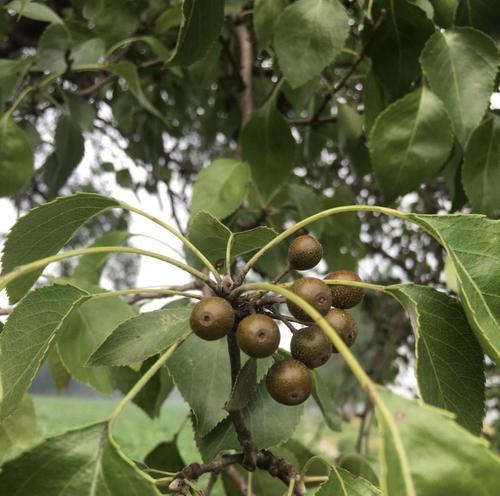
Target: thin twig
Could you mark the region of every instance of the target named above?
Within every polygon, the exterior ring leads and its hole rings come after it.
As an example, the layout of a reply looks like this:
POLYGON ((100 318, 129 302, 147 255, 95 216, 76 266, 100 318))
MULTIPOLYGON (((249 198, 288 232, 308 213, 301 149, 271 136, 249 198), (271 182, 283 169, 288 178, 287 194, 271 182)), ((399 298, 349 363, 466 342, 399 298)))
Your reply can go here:
POLYGON ((301 125, 306 125, 308 124, 313 125, 318 123, 322 113, 335 94, 339 92, 345 85, 349 79, 363 60, 371 43, 375 36, 375 34, 384 21, 386 13, 385 9, 382 9, 378 18, 373 24, 369 38, 364 43, 358 56, 339 82, 335 85, 331 92, 326 95, 314 114, 309 120, 309 122, 305 121, 301 121, 301 125))
MULTIPOLYGON (((139 293, 128 299, 127 303, 132 305, 144 300, 161 299, 168 298, 176 295, 155 294, 146 292, 144 293, 139 293)), ((172 286, 164 288, 163 289, 175 291, 185 291, 197 289, 201 289, 202 285, 195 281, 185 284, 184 285, 172 286)))
POLYGON ((250 33, 246 26, 243 23, 239 22, 234 25, 234 31, 238 39, 240 50, 240 74, 243 85, 240 92, 241 109, 242 113, 241 123, 242 129, 250 119, 252 115, 254 107, 253 102, 252 77, 253 65, 253 47, 250 33))
POLYGON ((178 216, 175 201, 175 197, 174 193, 171 188, 170 182, 166 182, 167 194, 169 198, 171 208, 172 216, 177 227, 179 231, 182 235, 185 235, 182 225, 178 216))

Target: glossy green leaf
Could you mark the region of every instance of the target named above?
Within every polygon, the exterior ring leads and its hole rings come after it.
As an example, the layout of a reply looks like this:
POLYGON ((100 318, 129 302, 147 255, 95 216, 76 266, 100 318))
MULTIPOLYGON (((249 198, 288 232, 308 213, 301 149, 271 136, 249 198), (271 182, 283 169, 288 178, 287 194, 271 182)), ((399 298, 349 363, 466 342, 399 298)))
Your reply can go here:
POLYGON ((62 114, 58 120, 55 135, 55 153, 52 161, 48 162, 44 172, 44 180, 48 187, 48 194, 51 199, 55 197, 82 160, 84 153, 84 140, 80 128, 70 116, 62 114))
POLYGON ((416 374, 421 398, 427 403, 447 410, 456 415, 458 423, 477 435, 481 432, 484 417, 485 383, 483 360, 483 353, 470 326, 460 303, 453 298, 430 287, 407 284, 388 286, 387 291, 399 300, 409 314, 416 337, 416 374))
POLYGON ((25 395, 18 407, 9 417, 0 422, 0 462, 10 448, 26 449, 30 445, 34 438, 36 433, 36 417, 33 402, 30 396, 25 395))
POLYGON ((341 431, 342 419, 340 414, 339 407, 336 401, 334 393, 318 373, 314 370, 313 375, 313 397, 321 411, 326 424, 331 429, 335 431, 341 431))
POLYGON ((356 477, 346 470, 334 466, 328 479, 314 494, 317 496, 381 496, 382 494, 380 490, 370 482, 361 477, 356 477))
POLYGON ((369 143, 375 176, 388 202, 392 201, 401 195, 413 191, 424 181, 435 175, 446 161, 452 147, 452 134, 449 120, 443 104, 431 91, 424 87, 407 95, 391 105, 379 115, 370 133, 369 143))
POLYGON ((221 159, 215 161, 199 173, 194 183, 191 207, 190 211, 192 216, 201 211, 207 211, 217 218, 222 219, 233 213, 242 203, 245 197, 248 185, 251 179, 250 170, 248 164, 232 159, 221 159))
POLYGON ((163 351, 184 336, 190 331, 189 319, 192 307, 181 307, 158 310, 141 314, 127 320, 117 327, 113 331, 90 358, 89 363, 93 365, 130 365, 144 360, 155 354, 163 351))
POLYGON ((38 289, 31 293, 18 304, 10 315, 3 331, 0 335, 0 376, 3 392, 2 401, 0 407, 0 417, 5 417, 14 411, 22 399, 32 382, 65 322, 76 307, 88 298, 88 293, 71 286, 54 285, 38 289))
POLYGON ((293 89, 300 86, 319 74, 327 66, 332 63, 344 46, 349 30, 348 18, 344 6, 337 0, 298 0, 287 7, 280 16, 275 30, 274 43, 280 68, 293 89))
POLYGON ((438 240, 445 249, 456 271, 460 289, 461 298, 469 321, 483 350, 495 361, 500 361, 500 287, 498 283, 500 271, 500 254, 498 248, 500 241, 500 221, 490 220, 483 216, 477 215, 454 215, 446 216, 410 214, 410 218, 419 224, 438 240))
POLYGON ((487 120, 474 130, 466 146, 463 164, 462 178, 465 191, 476 212, 500 218, 500 200, 499 196, 500 186, 500 118, 495 116, 487 120))
POLYGON ((255 33, 260 46, 261 47, 267 47, 272 41, 279 17, 282 12, 289 3, 285 0, 255 0, 254 5, 253 20, 255 33))
POLYGON ((500 60, 498 50, 493 41, 487 36, 480 32, 470 28, 456 28, 445 31, 438 31, 430 38, 421 54, 421 65, 433 91, 442 101, 451 119, 456 136, 463 148, 470 135, 480 122, 488 106, 500 60))
MULTIPOLYGON (((95 253, 85 255, 80 258, 72 275, 73 279, 84 282, 89 284, 98 285, 105 265, 109 259, 110 255, 109 253, 95 253)), ((90 247, 114 246, 118 246, 124 243, 131 235, 128 231, 111 231, 106 233, 96 240, 90 247)))
POLYGON ((142 89, 138 72, 134 64, 128 61, 123 61, 109 65, 109 70, 126 81, 129 90, 134 96, 142 107, 150 113, 158 118, 169 128, 170 126, 165 116, 161 114, 147 98, 142 89))
POLYGON ((27 71, 33 62, 33 57, 29 56, 14 60, 6 59, 0 59, 0 106, 2 106, 12 95, 22 81, 27 71))
POLYGON ((293 168, 296 148, 296 144, 289 127, 282 115, 275 107, 272 100, 253 113, 251 120, 244 127, 241 138, 242 157, 250 164, 253 180, 264 199, 268 199, 277 188, 286 184, 293 168))
POLYGON ((377 78, 390 93, 393 100, 407 93, 413 81, 418 77, 420 70, 418 59, 421 51, 428 38, 433 34, 434 28, 433 24, 419 7, 405 0, 395 2, 391 0, 374 0, 372 15, 374 19, 378 19, 383 8, 386 12, 384 21, 374 34, 367 30, 367 37, 373 36, 366 51, 373 61, 373 70, 377 78))
POLYGON ((33 152, 26 136, 20 127, 9 117, 3 116, 0 120, 0 197, 12 195, 26 185, 31 178, 34 170, 34 163, 33 152))
POLYGON ((123 0, 103 0, 101 5, 94 9, 99 12, 94 17, 92 21, 96 28, 93 29, 99 38, 105 40, 107 48, 122 40, 130 37, 135 33, 139 26, 140 22, 140 11, 136 2, 123 2, 123 0))
POLYGON ((381 466, 381 487, 383 495, 392 496, 441 496, 445 495, 462 496, 478 495, 495 496, 498 489, 498 474, 500 470, 500 458, 489 450, 485 442, 458 425, 446 412, 398 396, 383 387, 376 387, 383 403, 376 406, 376 411, 379 429, 379 459, 381 466))
MULTIPOLYGON (((65 367, 75 379, 105 394, 111 394, 113 387, 112 369, 104 367, 88 367, 88 360, 92 355, 106 340, 119 325, 128 319, 134 317, 137 313, 133 306, 129 305, 122 299, 118 297, 109 297, 85 302, 74 311, 65 322, 62 332, 57 344, 58 351, 65 367)), ((78 285, 93 293, 104 292, 100 288, 78 282, 78 285)))
MULTIPOLYGON (((263 380, 257 388, 250 402, 242 412, 247 425, 252 434, 253 439, 258 448, 265 449, 277 445, 291 437, 297 426, 304 410, 304 405, 292 406, 280 405, 269 396, 263 380)), ((232 424, 227 418, 205 436, 197 439, 197 443, 204 460, 209 460, 222 450, 239 448, 239 444, 232 424)))
POLYGON ((219 35, 223 25, 224 17, 224 0, 183 0, 182 4, 183 12, 183 22, 178 36, 176 48, 170 64, 187 66, 200 59, 204 56, 210 47, 216 40, 219 35))
MULTIPOLYGON (((97 215, 111 208, 118 207, 118 202, 112 198, 90 193, 76 193, 78 194, 60 198, 35 208, 19 219, 9 233, 4 246, 2 261, 3 271, 8 272, 21 265, 56 254, 71 238, 78 228, 97 215)), ((14 303, 24 296, 41 274, 42 269, 16 279, 7 286, 10 301, 14 303)))
POLYGON ((14 0, 5 5, 6 9, 12 10, 21 16, 26 17, 33 20, 50 23, 63 23, 62 19, 48 6, 40 3, 31 1, 28 3, 18 0, 14 0))
POLYGON ((87 496, 123 496, 125 487, 127 494, 141 496, 160 496, 159 492, 155 487, 153 479, 138 469, 136 465, 121 452, 110 436, 107 423, 98 423, 71 430, 59 436, 50 438, 4 465, 0 474, 0 493, 15 496, 53 496, 58 495, 87 496))

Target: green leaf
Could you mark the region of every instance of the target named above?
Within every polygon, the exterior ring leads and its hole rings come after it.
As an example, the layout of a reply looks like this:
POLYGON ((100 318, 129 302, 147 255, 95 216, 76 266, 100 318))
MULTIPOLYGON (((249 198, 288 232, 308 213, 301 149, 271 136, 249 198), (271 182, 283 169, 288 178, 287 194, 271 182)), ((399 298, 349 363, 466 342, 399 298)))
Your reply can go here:
MULTIPOLYGON (((202 437, 206 435, 228 415, 224 408, 231 392, 231 375, 226 338, 210 342, 204 341, 193 335, 172 355, 167 364, 170 374, 183 397, 189 404, 197 418, 197 434, 202 437)), ((271 364, 270 360, 259 360, 257 364, 257 373, 256 378, 257 382, 261 381, 271 364)))
MULTIPOLYGON (((113 383, 112 370, 105 367, 89 367, 88 362, 93 353, 101 346, 110 335, 121 323, 137 314, 136 310, 119 297, 108 297, 103 299, 96 299, 85 302, 74 311, 65 322, 62 332, 57 344, 59 354, 65 367, 75 379, 105 394, 110 394, 113 389, 113 383)), ((95 293, 104 292, 100 288, 89 285, 82 286, 90 292, 95 293)), ((78 282, 79 287, 83 284, 78 282)))
POLYGON ((43 4, 31 1, 28 3, 18 0, 14 0, 7 4, 4 8, 12 10, 21 16, 38 21, 57 24, 63 24, 63 20, 49 7, 43 4))
POLYGON ((71 115, 73 119, 78 125, 83 132, 89 132, 93 130, 95 120, 97 116, 96 110, 92 104, 84 98, 72 93, 66 93, 65 97, 67 100, 71 115))
POLYGON ((242 156, 250 165, 253 179, 264 199, 268 199, 277 188, 285 184, 292 171, 296 150, 296 144, 289 127, 282 115, 274 106, 275 102, 271 101, 253 113, 252 117, 243 130, 241 138, 242 156))
POLYGON ((0 407, 0 417, 6 417, 15 410, 30 386, 41 365, 65 322, 75 308, 89 297, 88 293, 71 286, 54 285, 35 290, 23 299, 14 309, 10 315, 3 331, 0 335, 0 375, 3 392, 2 401, 0 407))
MULTIPOLYGON (((110 256, 110 253, 97 253, 93 254, 88 254, 81 257, 72 275, 72 279, 85 282, 89 284, 98 285, 100 280, 103 269, 110 256)), ((93 243, 90 247, 118 246, 124 243, 131 235, 128 231, 111 231, 104 234, 93 243)))
POLYGON ((277 232, 270 228, 265 226, 259 226, 259 227, 246 231, 239 232, 234 234, 232 254, 232 258, 250 253, 259 249, 277 236, 277 232))
POLYGON ((108 47, 116 43, 133 35, 139 27, 141 19, 141 11, 138 10, 136 2, 124 2, 121 0, 102 0, 102 6, 96 8, 98 11, 93 19, 95 26, 94 30, 99 38, 103 39, 108 47))
POLYGON ((191 207, 191 217, 203 210, 208 212, 218 219, 222 219, 228 216, 238 209, 244 200, 251 177, 250 170, 248 164, 232 159, 221 159, 215 161, 199 173, 194 183, 191 207))
POLYGON ((159 492, 155 487, 153 479, 139 470, 136 465, 121 452, 110 436, 107 423, 97 423, 88 426, 71 430, 61 435, 47 439, 36 447, 3 465, 0 475, 0 491, 11 496, 53 496, 58 495, 93 496, 101 495, 112 496, 123 496, 125 487, 127 494, 145 496, 160 496, 159 492))
POLYGON ((170 374, 183 397, 189 404, 197 418, 197 432, 202 437, 209 433, 213 428, 227 416, 224 406, 231 392, 231 378, 226 339, 208 342, 193 335, 172 355, 167 364, 170 374))
POLYGON ((356 454, 349 454, 345 455, 342 455, 338 461, 339 467, 340 467, 348 471, 353 475, 357 477, 361 477, 365 479, 373 484, 378 487, 379 485, 379 480, 377 474, 375 470, 370 463, 366 458, 360 455, 356 454))
POLYGON ((164 123, 167 128, 170 128, 170 124, 162 114, 151 103, 147 98, 142 89, 137 69, 134 64, 128 61, 123 61, 109 65, 109 70, 119 77, 125 80, 128 86, 129 91, 132 93, 142 107, 150 113, 158 118, 164 123))
POLYGON ((376 411, 379 429, 379 457, 381 465, 381 486, 383 494, 389 496, 414 496, 418 495, 433 496, 451 495, 456 496, 468 496, 479 493, 485 496, 495 496, 498 491, 498 474, 500 470, 500 458, 488 449, 484 441, 474 436, 454 422, 446 412, 398 396, 383 387, 376 387, 383 403, 376 406, 376 411))
POLYGON ((55 153, 52 160, 47 163, 44 173, 44 180, 48 187, 48 195, 50 199, 53 199, 65 184, 83 158, 84 152, 84 140, 80 128, 70 116, 63 114, 58 119, 55 135, 55 153))
POLYGON ((159 444, 145 457, 144 462, 149 468, 176 473, 184 468, 186 464, 181 455, 178 447, 176 438, 167 442, 163 442, 159 444))
POLYGON ((332 470, 328 479, 314 494, 317 496, 381 496, 382 494, 378 488, 368 481, 360 477, 356 477, 346 470, 335 467, 332 470))
POLYGON ((335 431, 341 431, 342 420, 337 402, 336 403, 334 393, 328 386, 317 372, 313 370, 313 397, 320 409, 326 424, 331 429, 335 431))
POLYGON ((430 0, 434 9, 435 17, 436 22, 442 27, 449 28, 453 26, 455 17, 455 13, 460 0, 430 0))
MULTIPOLYGON (((308 186, 297 184, 292 184, 288 187, 290 200, 296 205, 299 218, 305 218, 315 214, 321 211, 325 208, 321 194, 314 190, 308 186)), ((310 225, 309 230, 318 238, 320 238, 324 230, 327 221, 320 221, 310 225)))
POLYGON ((369 134, 379 114, 383 111, 386 106, 386 100, 383 89, 377 80, 372 70, 367 75, 365 82, 364 93, 365 123, 366 131, 369 134))
POLYGON ((71 376, 67 370, 64 366, 60 357, 57 347, 53 347, 49 352, 47 356, 47 364, 54 384, 58 393, 60 393, 66 389, 69 385, 71 380, 71 376))
POLYGON ((3 116, 0 120, 0 197, 9 196, 14 194, 28 183, 33 173, 34 167, 34 163, 33 152, 26 136, 20 127, 9 117, 3 116))
POLYGON ((247 405, 251 398, 251 396, 257 386, 257 362, 255 358, 250 358, 241 369, 237 376, 236 381, 231 391, 230 396, 224 408, 229 412, 242 409, 247 405))
POLYGON ((174 6, 167 9, 156 19, 155 24, 155 32, 159 34, 164 33, 170 29, 170 28, 180 26, 183 20, 183 16, 182 5, 180 4, 174 6))
POLYGON ((348 16, 342 4, 337 0, 299 0, 288 6, 280 16, 275 31, 274 43, 278 58, 279 66, 293 89, 300 86, 321 73, 323 69, 333 62, 344 46, 349 30, 348 16))
POLYGON ((452 215, 446 216, 409 214, 409 217, 429 232, 445 248, 456 271, 459 284, 461 297, 468 319, 484 351, 495 361, 500 361, 500 253, 498 249, 500 242, 500 221, 490 220, 483 216, 477 215, 452 215))
MULTIPOLYGON (((133 402, 138 406, 152 419, 159 417, 165 400, 174 388, 174 384, 166 368, 162 367, 147 383, 134 398, 133 402)), ((143 375, 153 364, 157 358, 156 356, 145 361, 137 372, 128 367, 116 367, 113 371, 113 386, 118 389, 124 394, 128 393, 132 387, 136 384, 143 375)))
MULTIPOLYGON (((297 426, 304 410, 304 405, 292 406, 281 405, 272 399, 268 393, 263 380, 257 388, 250 402, 242 412, 248 428, 252 433, 253 440, 259 449, 266 449, 277 445, 291 437, 297 426)), ((209 460, 222 450, 231 449, 239 449, 239 444, 232 424, 227 418, 205 436, 197 439, 197 443, 204 460, 209 460)), ((207 392, 201 393, 208 397, 207 392)))
POLYGON ((40 37, 37 51, 35 68, 42 71, 61 72, 67 68, 66 58, 71 46, 71 39, 70 34, 63 24, 55 24, 47 27, 40 37))
POLYGON ((480 32, 470 28, 455 28, 445 31, 438 31, 430 38, 421 54, 421 65, 433 91, 442 101, 451 119, 456 137, 464 148, 471 133, 481 121, 488 106, 500 60, 497 47, 489 37, 480 32))
POLYGON ((458 7, 456 12, 455 23, 458 26, 471 26, 493 37, 498 42, 500 39, 500 10, 496 0, 483 0, 479 1, 461 0, 449 0, 447 1, 458 3, 458 7))
POLYGON ((378 19, 383 8, 386 12, 385 18, 375 34, 367 30, 366 37, 372 37, 367 49, 367 54, 371 57, 373 64, 373 70, 377 78, 390 93, 393 100, 407 93, 413 81, 418 77, 420 70, 418 59, 424 44, 434 31, 433 24, 419 7, 405 0, 395 2, 391 0, 374 0, 372 15, 374 19, 378 19))
POLYGON ((496 217, 500 217, 500 204, 498 196, 500 189, 500 117, 494 116, 484 122, 474 130, 467 144, 464 157, 462 178, 465 191, 473 206, 475 211, 496 217))
POLYGON ((407 284, 388 286, 387 291, 400 301, 410 317, 416 337, 416 372, 419 389, 422 399, 427 403, 447 410, 456 415, 458 423, 477 435, 481 432, 484 414, 485 388, 483 353, 468 322, 462 306, 453 298, 430 287, 407 284))
MULTIPOLYGON (((9 272, 18 266, 56 254, 72 237, 76 230, 92 218, 109 209, 118 207, 119 203, 112 198, 90 193, 76 193, 78 194, 60 198, 35 208, 19 219, 9 233, 4 246, 2 261, 3 271, 9 272)), ((44 269, 40 269, 17 279, 6 286, 10 301, 14 303, 24 296, 44 269)))
POLYGON ((230 236, 231 232, 228 228, 208 212, 200 212, 190 219, 191 220, 188 231, 188 238, 197 248, 201 250, 208 259, 213 263, 224 259, 226 251, 226 246, 230 236))
POLYGON ((271 42, 273 38, 278 20, 281 13, 289 3, 285 0, 254 0, 253 19, 255 33, 260 47, 263 48, 267 47, 271 42))
MULTIPOLYGON (((193 244, 204 253, 207 258, 214 263, 225 259, 226 247, 232 232, 223 224, 212 215, 207 212, 199 212, 191 221, 188 232, 188 237, 193 244)), ((232 260, 237 257, 247 254, 258 249, 263 246, 277 235, 274 230, 264 226, 261 226, 250 230, 235 233, 231 253, 232 260)))
POLYGON ((216 40, 219 35, 223 25, 224 17, 224 0, 183 0, 182 4, 183 12, 183 22, 178 36, 176 49, 169 63, 172 65, 180 65, 187 66, 200 59, 206 54, 210 47, 216 40))
POLYGON ((440 100, 428 89, 422 87, 392 104, 379 115, 370 133, 369 142, 375 176, 388 202, 392 202, 399 196, 414 190, 423 182, 436 174, 449 156, 452 144, 452 134, 446 110, 440 100))
POLYGON ((0 59, 0 107, 3 107, 4 103, 10 98, 23 80, 26 73, 33 62, 33 57, 29 56, 14 60, 6 59, 0 59))
POLYGON ((129 319, 117 327, 113 331, 89 359, 90 365, 130 365, 145 360, 153 355, 161 352, 176 342, 190 331, 189 319, 191 311, 191 307, 171 308, 144 313, 129 319))
POLYGON ((29 447, 36 434, 36 417, 33 402, 30 396, 25 395, 14 413, 0 423, 0 462, 8 450, 13 447, 21 449, 25 449, 29 447))

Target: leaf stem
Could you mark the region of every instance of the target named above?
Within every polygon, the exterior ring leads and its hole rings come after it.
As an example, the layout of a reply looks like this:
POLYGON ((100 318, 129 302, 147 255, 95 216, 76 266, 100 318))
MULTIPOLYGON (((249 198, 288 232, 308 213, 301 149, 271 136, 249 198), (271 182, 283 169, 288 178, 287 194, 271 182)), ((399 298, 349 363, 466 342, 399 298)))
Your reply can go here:
POLYGON ((339 279, 335 280, 323 279, 323 282, 328 285, 332 285, 349 286, 356 287, 382 292, 388 292, 386 286, 360 281, 343 280, 339 279))
POLYGON ((153 252, 132 247, 113 246, 111 247, 94 247, 77 249, 61 253, 19 266, 14 269, 10 272, 0 277, 0 291, 6 287, 11 282, 24 275, 37 270, 45 268, 49 264, 70 258, 89 254, 102 253, 128 253, 141 255, 160 260, 175 266, 189 273, 207 284, 212 284, 212 281, 203 273, 189 266, 170 257, 153 252))
POLYGON ((165 229, 175 236, 205 265, 214 276, 217 282, 220 283, 221 279, 220 275, 213 265, 198 248, 197 248, 182 234, 174 228, 160 219, 138 208, 123 202, 119 202, 121 207, 122 208, 138 214, 152 221, 165 229))
POLYGON ((390 215, 404 219, 408 218, 409 214, 393 209, 379 206, 359 205, 350 205, 348 206, 335 207, 323 211, 306 218, 287 229, 273 239, 263 247, 247 262, 238 275, 235 281, 235 285, 240 285, 249 271, 256 263, 260 258, 272 248, 288 237, 310 224, 329 216, 343 213, 356 212, 375 212, 390 215))
POLYGON ((231 233, 231 234, 228 240, 226 248, 226 272, 229 278, 232 280, 231 275, 231 252, 234 241, 234 233, 231 233))
POLYGON ((133 288, 135 289, 130 289, 111 291, 107 291, 103 293, 98 293, 92 296, 92 299, 101 299, 109 297, 121 296, 125 295, 145 293, 148 294, 153 294, 169 296, 182 296, 187 298, 200 299, 203 297, 198 294, 190 293, 182 291, 162 289, 152 288, 133 288))
POLYGON ((158 359, 147 371, 121 400, 111 414, 108 420, 110 427, 111 428, 119 415, 121 414, 128 403, 133 400, 136 396, 153 376, 158 372, 165 363, 172 355, 182 342, 184 342, 191 333, 188 334, 188 335, 178 341, 168 349, 158 359))

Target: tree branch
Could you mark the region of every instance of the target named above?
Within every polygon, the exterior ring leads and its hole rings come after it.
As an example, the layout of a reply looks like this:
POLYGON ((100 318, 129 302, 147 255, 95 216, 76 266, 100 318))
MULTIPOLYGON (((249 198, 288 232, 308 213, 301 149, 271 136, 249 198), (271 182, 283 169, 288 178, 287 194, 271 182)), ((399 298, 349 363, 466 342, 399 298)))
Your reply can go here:
POLYGON ((233 28, 238 40, 240 49, 240 75, 242 83, 242 87, 240 91, 240 98, 242 114, 241 123, 242 128, 250 119, 254 109, 253 100, 252 82, 253 60, 253 47, 250 33, 244 24, 238 21, 233 28))

